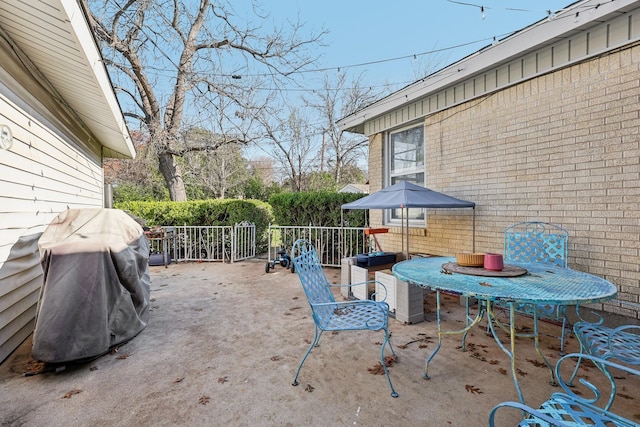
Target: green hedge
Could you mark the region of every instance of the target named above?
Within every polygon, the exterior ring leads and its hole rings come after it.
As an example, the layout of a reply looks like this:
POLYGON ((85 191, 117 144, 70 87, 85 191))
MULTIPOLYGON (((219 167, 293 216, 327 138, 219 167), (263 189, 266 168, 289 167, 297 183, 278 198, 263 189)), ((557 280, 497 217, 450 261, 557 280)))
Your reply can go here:
MULTIPOLYGON (((275 223, 281 225, 305 226, 310 224, 317 226, 337 227, 341 225, 341 205, 362 198, 363 194, 349 193, 323 192, 300 192, 298 193, 280 193, 270 197, 269 202, 272 207, 275 223)), ((365 210, 344 210, 345 225, 356 227, 365 226, 365 210)))
POLYGON ((162 201, 151 202, 143 201, 117 202, 114 207, 128 212, 143 219, 147 226, 231 226, 246 220, 256 225, 257 248, 266 248, 268 226, 273 220, 272 210, 269 204, 258 200, 212 199, 210 200, 198 200, 182 202, 162 201))

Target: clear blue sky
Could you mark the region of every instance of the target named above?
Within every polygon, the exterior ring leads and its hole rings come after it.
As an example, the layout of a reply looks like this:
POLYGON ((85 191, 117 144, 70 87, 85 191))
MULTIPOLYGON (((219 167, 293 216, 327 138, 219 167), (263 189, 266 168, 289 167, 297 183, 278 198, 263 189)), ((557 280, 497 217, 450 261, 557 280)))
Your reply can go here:
POLYGON ((321 1, 305 0, 263 0, 262 4, 275 22, 282 22, 286 19, 296 20, 298 16, 308 30, 328 29, 329 33, 324 39, 325 44, 318 68, 326 67, 348 69, 350 73, 363 73, 366 84, 374 86, 392 83, 395 90, 420 78, 414 70, 435 71, 491 43, 494 36, 500 38, 548 16, 547 10, 556 11, 574 2, 570 0, 476 0, 463 1, 435 0, 325 0, 321 1), (356 67, 348 66, 377 61, 385 61, 380 63, 356 67), (437 49, 446 49, 435 54, 419 55, 437 49), (451 49, 446 48, 463 44, 467 46, 451 49), (386 61, 405 56, 411 58, 386 61), (484 9, 484 20, 482 16, 481 5, 484 9))

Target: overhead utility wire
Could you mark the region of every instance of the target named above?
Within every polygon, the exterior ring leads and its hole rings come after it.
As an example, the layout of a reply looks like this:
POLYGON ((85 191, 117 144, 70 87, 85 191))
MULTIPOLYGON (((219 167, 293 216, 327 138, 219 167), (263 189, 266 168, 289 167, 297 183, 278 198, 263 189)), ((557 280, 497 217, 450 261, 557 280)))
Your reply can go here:
MULTIPOLYGON (((519 31, 515 30, 492 37, 480 39, 459 44, 438 49, 395 57, 358 63, 305 70, 292 71, 290 74, 304 74, 331 71, 335 71, 339 72, 344 69, 355 68, 408 59, 424 56, 456 49, 483 42, 491 41, 495 43, 496 41, 519 31)), ((214 77, 227 77, 237 79, 244 77, 263 77, 274 76, 274 73, 261 73, 243 74, 233 73, 231 74, 210 74, 214 77)), ((154 45, 172 64, 177 69, 178 65, 154 42, 152 38, 148 38, 154 45)), ((463 5, 488 9, 489 7, 451 0, 446 1, 463 5)), ((524 9, 506 8, 505 10, 532 12, 541 12, 537 11, 524 9)), ((546 11, 550 17, 566 9, 562 9, 556 12, 546 11)), ((145 33, 144 28, 139 27, 137 24, 130 20, 141 32, 145 33)), ((109 0, 111 3, 115 0, 109 0)))
MULTIPOLYGON (((406 59, 417 59, 417 57, 459 48, 491 40, 494 38, 486 38, 477 40, 438 49, 434 49, 429 51, 390 58, 376 60, 360 63, 339 66, 335 66, 290 72, 290 74, 302 74, 332 71, 340 72, 341 70, 378 64, 406 59)), ((264 77, 274 75, 270 73, 259 73, 255 74, 244 74, 239 77, 264 77)), ((226 74, 214 74, 214 76, 223 77, 234 77, 226 74)), ((513 32, 504 34, 511 34, 513 32)))
MULTIPOLYGON (((442 69, 431 74, 410 84, 401 90, 407 90, 404 96, 407 100, 412 99, 415 94, 420 92, 427 88, 435 86, 445 79, 454 74, 464 71, 464 68, 455 67, 466 58, 462 59, 447 66, 442 69)), ((564 9, 558 12, 570 10, 572 12, 558 17, 554 14, 550 15, 546 20, 557 20, 573 18, 576 21, 580 19, 580 14, 590 10, 597 10, 603 3, 598 3, 594 6, 589 6, 580 5, 576 8, 564 9)), ((381 106, 399 101, 390 94, 371 104, 381 106)), ((509 35, 521 32, 528 29, 528 27, 523 29, 509 34, 509 35)), ((360 114, 361 119, 366 117, 359 111, 354 113, 355 114, 360 114)), ((494 39, 494 44, 500 43, 501 39, 494 39)), ((616 0, 608 0, 612 2, 616 0)))

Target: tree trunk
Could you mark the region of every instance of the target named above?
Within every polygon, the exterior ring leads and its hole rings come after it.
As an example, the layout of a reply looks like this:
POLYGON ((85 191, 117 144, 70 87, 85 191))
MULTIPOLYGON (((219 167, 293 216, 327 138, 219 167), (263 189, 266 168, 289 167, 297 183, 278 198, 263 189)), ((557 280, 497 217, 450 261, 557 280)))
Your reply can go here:
POLYGON ((172 201, 187 201, 186 192, 181 170, 179 164, 177 163, 174 155, 170 153, 159 153, 158 157, 159 159, 159 169, 165 180, 172 201))

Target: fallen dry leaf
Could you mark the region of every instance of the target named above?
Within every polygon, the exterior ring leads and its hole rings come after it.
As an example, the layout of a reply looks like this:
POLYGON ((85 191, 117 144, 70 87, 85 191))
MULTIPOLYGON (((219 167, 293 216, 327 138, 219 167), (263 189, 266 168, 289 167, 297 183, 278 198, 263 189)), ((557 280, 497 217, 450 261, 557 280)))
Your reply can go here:
POLYGON ((185 378, 186 377, 179 377, 175 379, 174 382, 174 383, 178 383, 182 382, 185 378))
POLYGON ((474 351, 469 354, 470 357, 473 357, 481 361, 486 361, 486 358, 482 356, 481 355, 481 354, 476 351, 474 351))
POLYGON ((299 306, 295 306, 288 309, 291 311, 297 310, 303 308, 299 306))
MULTIPOLYGON (((407 348, 410 344, 417 343, 423 343, 419 345, 419 348, 423 348, 427 347, 427 343, 432 343, 432 337, 428 336, 424 336, 419 338, 415 338, 410 341, 409 341, 403 345, 400 345, 399 348, 403 349, 407 348)), ((419 335, 423 335, 425 334, 421 334, 419 335)))
POLYGON ((378 362, 374 367, 368 368, 368 372, 374 375, 381 375, 385 374, 384 368, 381 363, 382 362, 378 362))
MULTIPOLYGON (((381 362, 378 362, 374 367, 368 368, 368 372, 374 375, 381 375, 385 374, 385 371, 383 366, 381 362)), ((392 365, 392 363, 397 362, 397 358, 394 356, 386 356, 384 360, 385 365, 388 367, 392 365)))
POLYGON ((94 366, 90 368, 90 371, 94 371, 98 370, 98 367, 96 366, 94 366))
POLYGON ((222 384, 227 382, 229 381, 227 376, 223 376, 225 377, 219 377, 218 379, 218 383, 222 384))
POLYGON ((30 360, 29 360, 27 364, 27 368, 26 372, 30 373, 31 374, 37 374, 45 371, 46 366, 44 362, 38 362, 32 359, 30 360))
POLYGON ((468 383, 465 387, 466 391, 471 393, 474 394, 481 394, 483 393, 479 388, 472 385, 468 385, 468 383))
POLYGON ((312 392, 314 389, 314 387, 309 384, 308 383, 305 387, 305 391, 310 392, 312 392))
POLYGON ((116 357, 116 359, 121 360, 127 359, 130 355, 130 353, 126 353, 122 354, 116 357))
POLYGON ((71 390, 66 393, 65 394, 63 397, 64 399, 68 399, 72 397, 73 395, 78 394, 82 392, 82 390, 74 389, 75 390, 71 390))
POLYGON ((199 398, 199 404, 205 405, 210 402, 210 397, 205 395, 199 398))
POLYGON ((507 370, 503 368, 499 368, 498 371, 499 373, 503 375, 507 375, 507 370))
POLYGON ((546 367, 546 364, 538 360, 532 359, 526 359, 527 361, 536 367, 546 367))
POLYGON ((281 357, 276 355, 277 356, 272 356, 271 359, 273 361, 277 361, 281 360, 281 357))
POLYGON ((392 355, 390 356, 386 356, 384 359, 385 365, 388 367, 392 365, 392 363, 393 363, 397 362, 397 357, 392 355))

